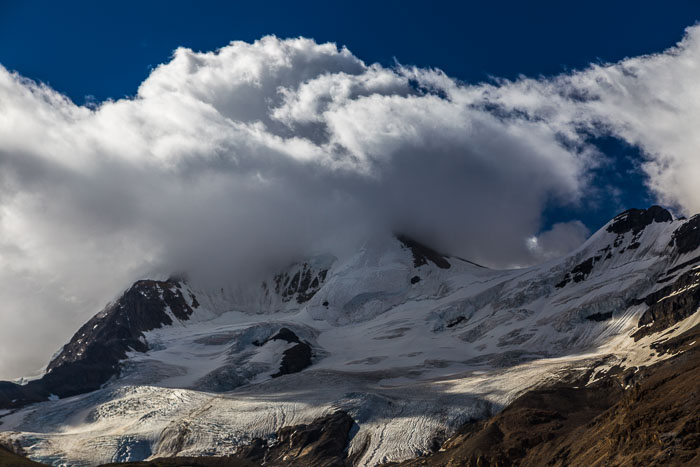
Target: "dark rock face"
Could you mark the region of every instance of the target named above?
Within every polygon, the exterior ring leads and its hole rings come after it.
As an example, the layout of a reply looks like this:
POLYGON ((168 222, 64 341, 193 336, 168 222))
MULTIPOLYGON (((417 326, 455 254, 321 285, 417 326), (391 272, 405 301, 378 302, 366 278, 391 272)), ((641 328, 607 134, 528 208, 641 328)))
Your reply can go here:
POLYGON ((23 386, 9 381, 0 381, 0 409, 6 409, 20 407, 32 403, 42 401, 47 399, 51 393, 47 391, 44 386, 33 382, 23 386))
POLYGON ((349 441, 350 432, 355 422, 345 411, 340 411, 315 420, 311 423, 281 428, 277 433, 275 443, 271 445, 261 439, 255 439, 247 446, 237 452, 235 456, 261 464, 275 466, 307 466, 342 467, 346 466, 345 451, 349 441))
POLYGON ((447 323, 446 327, 449 328, 455 327, 461 323, 466 321, 466 317, 462 316, 459 316, 447 323))
POLYGON ((414 263, 415 268, 425 265, 430 261, 438 267, 442 269, 448 269, 452 266, 447 259, 448 257, 439 253, 432 249, 404 235, 397 235, 397 239, 407 248, 410 249, 413 255, 414 263))
POLYGON ((674 232, 670 246, 675 246, 677 253, 682 254, 692 252, 700 247, 700 215, 696 215, 687 222, 685 223, 674 232))
POLYGON ((654 222, 671 222, 673 218, 669 211, 659 206, 652 206, 646 210, 635 209, 631 209, 624 212, 615 217, 612 223, 607 227, 607 231, 618 234, 623 234, 631 231, 635 235, 642 231, 644 228, 654 222))
POLYGON ((312 355, 311 347, 306 343, 301 342, 295 345, 284 352, 279 371, 271 376, 274 378, 280 376, 299 372, 311 365, 312 355))
POLYGON ((589 258, 575 266, 560 282, 555 285, 556 288, 562 288, 572 281, 576 283, 584 281, 592 271, 595 264, 602 259, 602 254, 594 257, 589 258))
POLYGON ((689 344, 700 336, 699 326, 671 342, 674 351, 685 351, 669 359, 638 371, 633 375, 611 372, 594 384, 586 386, 573 380, 571 386, 558 386, 533 390, 520 397, 500 413, 486 420, 467 423, 457 434, 442 444, 440 451, 427 456, 392 465, 420 466, 527 466, 642 465, 653 466, 700 465, 700 398, 697 391, 700 386, 700 351, 689 344))
POLYGON ((638 249, 641 245, 639 240, 645 227, 655 222, 671 222, 673 218, 669 211, 659 206, 652 206, 646 210, 631 209, 624 212, 615 217, 606 230, 617 235, 612 245, 600 250, 597 255, 590 257, 573 267, 554 287, 561 288, 572 282, 577 283, 586 280, 593 270, 595 265, 613 258, 613 250, 623 245, 626 233, 632 232, 633 237, 628 240, 628 244, 618 252, 623 253, 625 249, 632 250, 638 249))
POLYGON ((162 326, 172 324, 172 318, 167 312, 168 307, 176 320, 188 320, 197 304, 195 296, 186 297, 177 282, 143 280, 137 282, 114 303, 109 305, 83 325, 59 354, 48 366, 46 374, 40 379, 21 386, 8 382, 0 382, 0 408, 17 407, 46 399, 51 394, 66 397, 95 390, 119 372, 119 362, 130 350, 144 352, 149 349, 143 333, 162 326))
POLYGON ((309 344, 300 340, 296 334, 287 328, 283 328, 268 340, 284 340, 289 343, 295 343, 295 345, 284 352, 279 371, 271 376, 274 378, 280 376, 300 372, 312 364, 312 350, 309 344))
POLYGON ((34 462, 25 457, 21 456, 6 448, 0 445, 0 466, 9 467, 32 467, 45 466, 45 464, 34 462))
POLYGON ((682 263, 666 271, 665 275, 666 277, 656 282, 665 282, 672 278, 668 277, 690 265, 700 263, 700 256, 698 256, 682 263))
POLYGON ((639 328, 633 335, 635 340, 654 333, 662 331, 685 319, 697 311, 700 304, 700 271, 690 270, 679 277, 674 283, 646 296, 643 301, 650 307, 643 314, 638 323, 639 328))
MULTIPOLYGON (((67 364, 94 360, 116 362, 125 357, 126 351, 133 350, 143 353, 149 349, 143 338, 143 333, 162 326, 174 324, 166 311, 168 307, 175 318, 181 321, 187 321, 193 312, 178 283, 147 280, 137 281, 117 302, 95 316, 82 326, 60 353, 48 366, 49 372, 67 364)), ((195 297, 189 297, 191 302, 195 297)))
MULTIPOLYGON (((287 302, 294 299, 300 304, 308 301, 316 294, 323 284, 327 276, 328 270, 322 269, 318 271, 314 271, 308 263, 303 263, 300 270, 291 276, 287 273, 280 273, 276 275, 274 279, 275 285, 275 292, 282 297, 283 301, 287 302)), ((266 283, 262 287, 267 288, 266 283)))
POLYGON ((597 313, 590 315, 585 318, 586 319, 590 321, 600 322, 612 319, 613 312, 607 312, 605 313, 597 313))
POLYGON ((580 388, 562 387, 541 389, 528 392, 516 400, 501 413, 487 420, 469 422, 460 429, 457 434, 440 446, 440 450, 429 456, 391 465, 475 466, 547 465, 552 453, 547 457, 542 457, 539 464, 532 461, 532 451, 543 452, 542 446, 554 439, 566 436, 582 424, 586 424, 611 406, 621 389, 612 385, 594 388, 580 388))
POLYGON ((676 354, 691 349, 698 342, 700 342, 700 325, 697 325, 686 332, 673 338, 667 340, 661 339, 651 344, 651 348, 656 351, 661 355, 668 354, 676 354))
POLYGON ((151 461, 117 464, 109 464, 109 466, 170 467, 198 466, 203 467, 243 467, 263 465, 273 467, 291 466, 296 467, 344 467, 352 465, 346 454, 352 428, 356 423, 344 410, 317 419, 310 423, 284 427, 277 432, 272 443, 265 439, 255 438, 247 445, 240 447, 232 457, 182 457, 155 459, 151 461))
POLYGON ((573 268, 571 272, 573 281, 578 283, 584 280, 592 271, 595 260, 595 258, 590 258, 585 261, 579 264, 573 268))
POLYGON ((299 343, 300 341, 297 335, 292 331, 285 327, 279 330, 276 334, 269 338, 269 340, 283 340, 289 343, 299 343))

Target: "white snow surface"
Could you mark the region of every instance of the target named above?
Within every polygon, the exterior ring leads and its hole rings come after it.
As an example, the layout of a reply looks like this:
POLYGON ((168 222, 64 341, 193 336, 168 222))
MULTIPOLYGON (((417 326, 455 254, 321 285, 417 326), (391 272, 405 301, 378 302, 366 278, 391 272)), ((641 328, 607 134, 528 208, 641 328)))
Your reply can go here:
MULTIPOLYGON (((200 302, 191 319, 148 332, 145 337, 151 350, 146 353, 131 352, 123 363, 121 375, 93 393, 37 404, 12 412, 0 412, 0 441, 19 443, 33 459, 59 466, 90 466, 107 462, 137 460, 164 456, 228 454, 254 437, 269 437, 282 426, 304 423, 338 409, 346 409, 359 425, 350 443, 350 452, 362 450, 360 466, 415 457, 429 450, 433 437, 449 435, 465 421, 497 412, 526 389, 595 367, 591 381, 611 365, 640 366, 662 359, 648 347, 659 336, 650 336, 636 342, 630 337, 646 305, 626 306, 630 299, 642 297, 658 287, 655 279, 666 269, 687 259, 668 255, 670 237, 683 221, 651 224, 635 239, 641 246, 629 250, 633 234, 628 232, 618 247, 612 247, 617 236, 602 229, 569 256, 533 268, 501 271, 484 268, 450 257, 451 269, 440 269, 432 263, 415 268, 411 252, 395 239, 372 242, 344 261, 323 257, 309 261, 313 268, 330 268, 325 282, 308 302, 287 301, 262 289, 243 292, 235 288, 211 290, 196 284, 183 284, 200 302), (313 365, 300 373, 274 378, 284 351, 293 345, 282 340, 266 340, 285 326, 313 347, 313 365), (592 271, 581 281, 555 287, 575 265, 597 255, 592 271), (597 322, 585 319, 588 315, 612 312, 612 319, 597 322)), ((670 339, 698 322, 698 312, 662 336, 670 339)))

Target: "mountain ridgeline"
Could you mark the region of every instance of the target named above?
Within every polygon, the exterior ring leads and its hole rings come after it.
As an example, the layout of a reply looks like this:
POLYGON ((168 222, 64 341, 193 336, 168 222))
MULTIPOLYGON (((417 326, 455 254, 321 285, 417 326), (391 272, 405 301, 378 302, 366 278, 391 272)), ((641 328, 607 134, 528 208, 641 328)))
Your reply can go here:
POLYGON ((203 465, 430 465, 694 465, 700 448, 698 407, 700 316, 700 216, 678 220, 660 206, 622 212, 566 257, 530 268, 498 271, 441 253, 404 234, 368 242, 357 252, 342 260, 328 255, 312 256, 270 276, 257 287, 213 287, 176 278, 138 281, 86 323, 54 357, 41 378, 24 384, 0 381, 0 446, 42 463, 83 466, 157 459, 153 465, 189 465, 196 456, 203 465))

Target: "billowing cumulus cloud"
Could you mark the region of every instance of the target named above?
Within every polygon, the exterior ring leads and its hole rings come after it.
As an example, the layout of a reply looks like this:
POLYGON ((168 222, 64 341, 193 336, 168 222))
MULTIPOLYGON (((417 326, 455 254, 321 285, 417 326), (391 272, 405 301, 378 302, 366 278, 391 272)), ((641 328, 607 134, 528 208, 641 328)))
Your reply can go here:
POLYGON ((341 254, 369 236, 401 231, 428 241, 444 250, 491 266, 519 266, 545 260, 578 246, 589 232, 578 222, 559 224, 542 233, 542 214, 546 206, 576 206, 590 197, 594 171, 605 159, 589 141, 591 135, 612 134, 642 148, 649 184, 659 198, 689 212, 700 209, 700 198, 691 180, 700 168, 694 153, 700 96, 698 31, 693 28, 675 50, 548 79, 466 85, 437 70, 367 65, 346 49, 305 39, 280 40, 270 36, 250 44, 237 41, 215 52, 199 53, 181 48, 144 81, 133 98, 79 107, 57 92, 0 67, 0 295, 4 301, 0 313, 0 377, 18 376, 40 366, 79 324, 135 279, 177 271, 242 278, 321 250, 341 254))
POLYGON ((582 244, 590 234, 589 230, 581 221, 573 221, 562 223, 555 223, 550 229, 528 239, 528 246, 534 257, 544 261, 559 258, 582 244))
POLYGON ((700 185, 696 182, 700 176, 700 134, 697 130, 700 126, 700 25, 687 29, 683 40, 674 47, 661 53, 627 59, 615 64, 593 65, 586 70, 549 79, 522 79, 516 82, 501 82, 496 85, 479 87, 481 98, 503 113, 521 118, 544 119, 564 133, 577 140, 583 135, 613 135, 641 149, 644 159, 641 165, 647 177, 647 184, 662 204, 669 205, 688 216, 700 212, 700 185))

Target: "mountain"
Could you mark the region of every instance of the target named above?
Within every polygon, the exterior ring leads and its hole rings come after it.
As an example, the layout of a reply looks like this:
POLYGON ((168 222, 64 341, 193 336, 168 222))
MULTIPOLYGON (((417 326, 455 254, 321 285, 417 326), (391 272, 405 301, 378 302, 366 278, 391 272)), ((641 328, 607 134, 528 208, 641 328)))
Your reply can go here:
POLYGON ((697 394, 700 383, 700 352, 695 344, 700 336, 700 326, 695 326, 692 331, 658 345, 658 351, 675 353, 670 358, 640 369, 611 372, 591 385, 584 379, 537 388, 523 394, 500 413, 492 417, 466 424, 436 452, 421 458, 400 462, 402 466, 430 465, 435 466, 478 466, 516 465, 525 466, 614 465, 618 466, 636 465, 657 466, 680 465, 693 466, 700 465, 700 399, 697 394))
MULTIPOLYGON (((666 464, 685 459, 698 450, 697 417, 693 420, 692 401, 678 408, 663 398, 670 384, 691 394, 698 388, 694 345, 700 320, 700 216, 677 220, 663 207, 624 211, 566 257, 526 269, 494 270, 436 251, 404 235, 370 241, 349 257, 316 256, 296 263, 254 286, 201 284, 178 277, 138 281, 81 328, 50 362, 42 378, 23 384, 0 382, 0 445, 46 464, 86 466, 148 459, 234 456, 241 462, 281 464, 375 465, 401 461, 445 465, 459 461, 469 465, 526 464, 546 450, 564 453, 549 460, 562 466, 574 459, 592 459, 581 453, 590 445, 648 448, 650 459, 663 451, 666 464), (636 424, 626 432, 617 429, 629 419, 636 424), (640 393, 660 400, 639 402, 640 393), (667 427, 670 431, 657 434, 655 425, 667 427), (325 432, 335 434, 317 442, 325 432)), ((623 456, 609 461, 613 464, 632 459, 623 456)))

